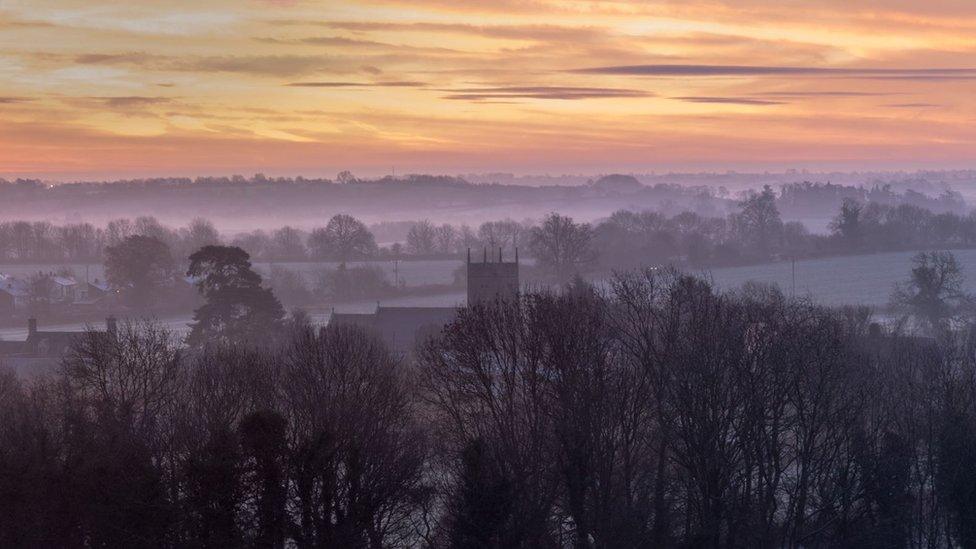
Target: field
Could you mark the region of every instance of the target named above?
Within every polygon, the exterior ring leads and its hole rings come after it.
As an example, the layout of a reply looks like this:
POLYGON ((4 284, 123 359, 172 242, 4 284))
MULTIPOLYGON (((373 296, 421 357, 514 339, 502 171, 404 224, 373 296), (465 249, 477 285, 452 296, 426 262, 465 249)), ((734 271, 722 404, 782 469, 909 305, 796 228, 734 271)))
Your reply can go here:
MULTIPOLYGON (((462 261, 450 259, 448 260, 429 260, 403 261, 381 260, 366 262, 349 262, 347 266, 371 265, 381 268, 387 275, 388 280, 393 281, 397 271, 400 279, 406 286, 417 286, 425 284, 448 284, 453 282, 453 271, 462 265, 462 261)), ((104 279, 104 270, 102 264, 74 264, 26 265, 10 264, 0 266, 0 273, 26 278, 37 271, 58 271, 64 268, 70 269, 79 280, 84 280, 87 276, 89 280, 104 279)), ((326 269, 335 269, 339 264, 335 262, 255 262, 254 266, 258 272, 267 277, 273 268, 278 267, 301 273, 309 285, 314 287, 326 269)))
MULTIPOLYGON (((795 265, 795 296, 811 298, 815 302, 827 305, 858 304, 874 306, 883 306, 888 303, 893 286, 908 279, 911 268, 911 259, 917 252, 886 253, 797 261, 795 265)), ((790 261, 753 266, 717 269, 701 273, 706 277, 710 276, 718 288, 725 289, 735 288, 749 280, 777 284, 788 296, 793 290, 792 270, 790 261)), ((976 292, 976 250, 955 250, 954 254, 962 267, 968 291, 976 292)))
MULTIPOLYGON (((795 295, 826 305, 859 304, 880 307, 887 304, 894 284, 908 279, 914 252, 887 253, 797 261, 795 265, 795 295)), ((695 273, 712 280, 720 290, 735 289, 750 280, 776 284, 788 295, 794 292, 792 265, 789 261, 769 264, 708 270, 695 273)), ((424 260, 398 263, 399 277, 409 286, 431 283, 444 284, 452 281, 454 270, 462 264, 456 260, 424 260)), ((451 306, 465 301, 463 292, 442 295, 409 297, 383 300, 382 306, 451 306)), ((976 250, 953 251, 963 268, 968 290, 976 294, 976 250)), ((324 268, 334 268, 335 263, 278 263, 274 265, 301 272, 312 282, 324 268)), ((20 265, 16 266, 0 266, 0 272, 26 276, 40 269, 53 270, 55 266, 20 265)), ((336 309, 343 312, 370 312, 376 307, 376 300, 339 305, 336 309)), ((0 329, 0 339, 22 339, 27 336, 24 328, 0 329)), ((182 330, 191 319, 187 315, 163 320, 172 328, 182 330)), ((394 264, 388 261, 376 261, 371 263, 384 269, 392 281, 394 264)), ((90 278, 103 277, 101 265, 92 265, 87 269, 90 278)), ((329 311, 313 311, 312 316, 316 322, 326 323, 329 311)), ((45 328, 63 330, 84 330, 82 323, 45 328)), ((70 266, 79 277, 84 277, 86 270, 84 265, 70 266)), ((270 263, 255 264, 264 275, 270 272, 270 263)))

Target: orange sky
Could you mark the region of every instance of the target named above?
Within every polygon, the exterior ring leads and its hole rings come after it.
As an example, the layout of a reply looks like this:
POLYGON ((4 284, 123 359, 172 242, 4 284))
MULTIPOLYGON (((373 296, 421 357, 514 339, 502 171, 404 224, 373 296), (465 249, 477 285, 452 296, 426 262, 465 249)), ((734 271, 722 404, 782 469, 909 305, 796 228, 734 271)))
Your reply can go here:
POLYGON ((0 5, 0 178, 28 175, 57 179, 217 173, 333 175, 343 168, 359 173, 497 171, 570 173, 612 170, 865 167, 976 167, 976 1, 970 0, 418 0, 141 0, 127 3, 90 0, 1 0, 0 5))

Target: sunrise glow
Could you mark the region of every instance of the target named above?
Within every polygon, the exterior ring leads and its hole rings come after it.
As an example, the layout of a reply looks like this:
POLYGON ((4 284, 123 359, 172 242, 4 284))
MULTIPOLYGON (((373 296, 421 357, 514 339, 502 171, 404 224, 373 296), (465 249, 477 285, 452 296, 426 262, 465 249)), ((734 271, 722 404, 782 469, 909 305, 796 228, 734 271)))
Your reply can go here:
POLYGON ((860 167, 971 166, 976 145, 976 4, 970 0, 815 0, 559 1, 469 0, 179 1, 5 0, 0 3, 0 175, 66 179, 231 172, 330 175, 343 168, 374 175, 393 170, 458 173, 497 170, 571 172, 616 168, 860 167))

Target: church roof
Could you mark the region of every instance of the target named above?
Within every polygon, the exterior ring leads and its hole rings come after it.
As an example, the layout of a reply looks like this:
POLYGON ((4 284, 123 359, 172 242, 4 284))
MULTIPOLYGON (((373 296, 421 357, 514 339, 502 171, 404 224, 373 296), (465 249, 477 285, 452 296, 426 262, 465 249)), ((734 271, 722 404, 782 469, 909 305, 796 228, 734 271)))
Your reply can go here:
POLYGON ((26 345, 24 341, 0 341, 0 357, 16 355, 22 354, 26 352, 26 345))
POLYGON ((363 314, 333 313, 330 322, 360 326, 376 332, 391 349, 400 352, 410 352, 419 340, 430 335, 434 335, 455 319, 458 309, 451 307, 378 307, 375 313, 363 314))

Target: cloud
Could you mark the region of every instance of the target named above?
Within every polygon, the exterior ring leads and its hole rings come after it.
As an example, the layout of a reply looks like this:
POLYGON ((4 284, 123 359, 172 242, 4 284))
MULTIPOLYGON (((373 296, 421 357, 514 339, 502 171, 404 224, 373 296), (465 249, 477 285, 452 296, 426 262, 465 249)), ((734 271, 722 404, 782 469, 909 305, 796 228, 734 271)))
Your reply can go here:
POLYGON ((714 104, 732 104, 743 105, 762 106, 781 105, 786 103, 782 101, 769 100, 763 99, 754 99, 738 97, 693 96, 683 96, 679 97, 672 97, 672 99, 693 103, 714 104))
POLYGON ((885 107, 896 108, 928 108, 941 107, 942 105, 931 103, 918 102, 914 103, 902 103, 888 104, 884 105, 885 107))
POLYGON ((752 76, 756 77, 773 76, 832 76, 862 78, 929 79, 965 79, 976 78, 976 68, 891 69, 887 68, 855 68, 784 66, 720 65, 694 64, 653 64, 649 65, 610 66, 577 69, 569 72, 582 74, 636 76, 685 77, 737 77, 752 76))
POLYGON ((0 96, 0 105, 5 104, 11 104, 27 102, 31 101, 31 98, 20 97, 4 96, 0 96))
POLYGON ((912 74, 890 75, 871 75, 843 76, 843 78, 853 78, 869 80, 894 80, 917 81, 930 81, 934 82, 947 81, 963 81, 976 80, 976 73, 972 74, 959 73, 953 74, 940 74, 933 73, 929 74, 912 74))
POLYGON ((850 91, 785 91, 781 92, 758 92, 749 94, 755 96, 777 98, 841 97, 869 97, 899 95, 904 94, 891 92, 872 92, 850 91))
POLYGON ((603 38, 609 30, 601 27, 585 26, 534 25, 480 25, 457 23, 414 22, 410 23, 366 21, 338 21, 318 22, 302 20, 279 20, 271 23, 285 26, 310 25, 355 32, 411 32, 428 34, 433 33, 461 34, 500 39, 529 40, 537 41, 548 40, 572 40, 603 38))
POLYGON ((256 42, 271 44, 301 46, 327 46, 335 48, 345 48, 362 51, 370 50, 376 52, 409 52, 431 54, 443 53, 456 54, 464 52, 454 49, 439 47, 421 47, 368 40, 364 40, 335 36, 316 36, 303 38, 285 39, 269 37, 254 38, 256 42))
POLYGON ((537 99, 566 100, 574 100, 608 98, 629 98, 652 97, 656 95, 642 90, 610 88, 587 87, 541 86, 531 86, 527 87, 499 87, 446 89, 440 91, 451 92, 442 99, 482 102, 486 100, 537 99))
POLYGON ((109 108, 124 109, 144 107, 161 104, 170 103, 172 99, 164 97, 134 96, 119 96, 115 97, 99 97, 91 98, 100 102, 109 108))
POLYGON ((160 59, 160 56, 155 55, 142 52, 125 52, 121 53, 91 53, 78 55, 74 57, 74 61, 79 64, 145 64, 151 61, 160 59))
POLYGON ((18 29, 49 28, 56 26, 52 23, 44 21, 22 20, 14 20, 8 19, 6 20, 0 20, 0 28, 18 29))
POLYGON ((312 81, 308 82, 293 82, 284 85, 290 87, 323 88, 357 88, 380 87, 424 87, 428 84, 418 81, 397 81, 375 82, 355 82, 333 81, 312 81))
POLYGON ((234 56, 188 56, 182 57, 155 55, 142 52, 126 52, 122 53, 99 53, 76 55, 73 62, 83 65, 135 65, 142 69, 162 71, 197 72, 212 73, 217 72, 284 77, 306 74, 334 69, 336 64, 335 58, 318 55, 256 55, 234 56))
POLYGON ((328 69, 333 66, 328 57, 312 55, 305 56, 283 55, 258 55, 254 56, 233 56, 205 57, 194 59, 190 59, 178 64, 176 68, 181 68, 194 71, 206 71, 236 73, 245 73, 257 75, 276 76, 287 76, 310 73, 328 69))

